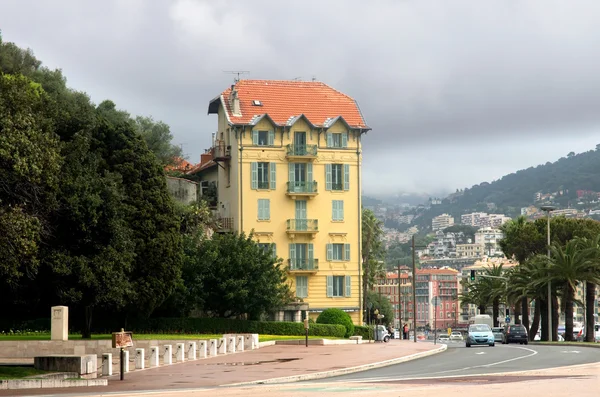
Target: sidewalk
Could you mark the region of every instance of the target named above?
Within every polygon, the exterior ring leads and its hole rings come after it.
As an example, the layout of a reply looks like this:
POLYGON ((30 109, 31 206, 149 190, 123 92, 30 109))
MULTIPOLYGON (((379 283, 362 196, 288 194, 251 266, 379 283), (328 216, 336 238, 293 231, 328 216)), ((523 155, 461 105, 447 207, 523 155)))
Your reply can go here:
POLYGON ((226 385, 259 383, 274 378, 283 378, 287 381, 314 379, 377 367, 417 358, 416 354, 422 355, 431 354, 441 347, 428 343, 416 343, 409 341, 392 340, 388 343, 311 346, 307 347, 299 345, 277 345, 244 352, 187 362, 127 373, 124 381, 120 381, 118 375, 110 377, 108 386, 99 388, 55 389, 22 390, 0 391, 0 396, 72 393, 82 394, 89 393, 102 393, 139 390, 156 390, 213 387, 226 385))

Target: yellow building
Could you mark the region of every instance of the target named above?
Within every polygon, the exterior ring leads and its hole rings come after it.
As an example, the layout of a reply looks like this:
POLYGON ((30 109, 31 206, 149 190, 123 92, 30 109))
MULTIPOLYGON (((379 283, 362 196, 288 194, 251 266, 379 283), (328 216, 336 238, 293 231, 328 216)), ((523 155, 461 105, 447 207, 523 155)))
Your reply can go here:
POLYGON ((295 295, 303 305, 287 308, 277 320, 300 321, 300 310, 307 310, 313 319, 326 308, 337 307, 347 311, 355 323, 360 323, 362 293, 360 276, 361 238, 361 136, 369 130, 355 100, 320 82, 251 80, 240 80, 210 102, 208 114, 218 114, 218 130, 213 140, 213 160, 219 164, 218 187, 218 209, 224 230, 248 233, 252 231, 260 244, 272 244, 278 257, 283 258, 295 295))

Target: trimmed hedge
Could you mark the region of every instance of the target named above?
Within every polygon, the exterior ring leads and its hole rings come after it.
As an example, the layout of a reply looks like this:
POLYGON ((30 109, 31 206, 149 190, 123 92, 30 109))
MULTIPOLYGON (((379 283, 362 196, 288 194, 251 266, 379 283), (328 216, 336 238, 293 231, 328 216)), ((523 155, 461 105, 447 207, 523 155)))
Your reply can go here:
POLYGON ((347 338, 354 334, 354 325, 350 316, 344 311, 340 309, 336 308, 328 308, 319 315, 316 320, 317 324, 337 324, 341 325, 345 327, 346 331, 344 336, 347 338))
POLYGON ((357 336, 362 336, 363 339, 374 339, 374 327, 370 326, 355 326, 354 329, 354 335, 357 336))

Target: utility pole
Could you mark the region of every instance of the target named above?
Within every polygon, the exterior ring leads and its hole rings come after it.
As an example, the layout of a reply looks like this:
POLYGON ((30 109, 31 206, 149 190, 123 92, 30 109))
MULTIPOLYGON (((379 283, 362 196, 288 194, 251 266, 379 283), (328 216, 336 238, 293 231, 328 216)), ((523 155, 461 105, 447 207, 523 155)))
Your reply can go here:
POLYGON ((398 291, 398 306, 397 304, 398 310, 398 328, 400 332, 399 336, 400 335, 403 335, 403 331, 401 305, 401 288, 400 267, 400 261, 398 261, 397 270, 397 274, 398 280, 397 285, 398 291))
POLYGON ((413 316, 413 334, 414 342, 417 343, 417 323, 416 316, 417 318, 416 305, 416 275, 415 254, 416 256, 415 247, 415 237, 413 233, 411 242, 412 250, 412 266, 413 280, 412 284, 413 316))

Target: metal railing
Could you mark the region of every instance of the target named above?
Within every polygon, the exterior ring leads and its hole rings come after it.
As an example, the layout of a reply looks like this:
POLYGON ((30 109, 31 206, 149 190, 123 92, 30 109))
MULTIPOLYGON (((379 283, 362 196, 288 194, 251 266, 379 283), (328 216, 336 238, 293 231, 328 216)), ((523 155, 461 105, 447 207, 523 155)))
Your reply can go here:
POLYGON ((317 156, 317 145, 309 144, 300 145, 298 144, 288 144, 286 146, 287 152, 287 156, 317 156))
POLYGON ((289 258, 288 261, 290 271, 303 271, 318 270, 318 259, 293 258, 289 258))
POLYGON ((318 232, 318 219, 287 219, 287 231, 304 232, 318 232))
POLYGON ((288 193, 303 193, 308 194, 313 193, 317 193, 317 181, 296 181, 294 182, 287 182, 287 189, 288 193))

